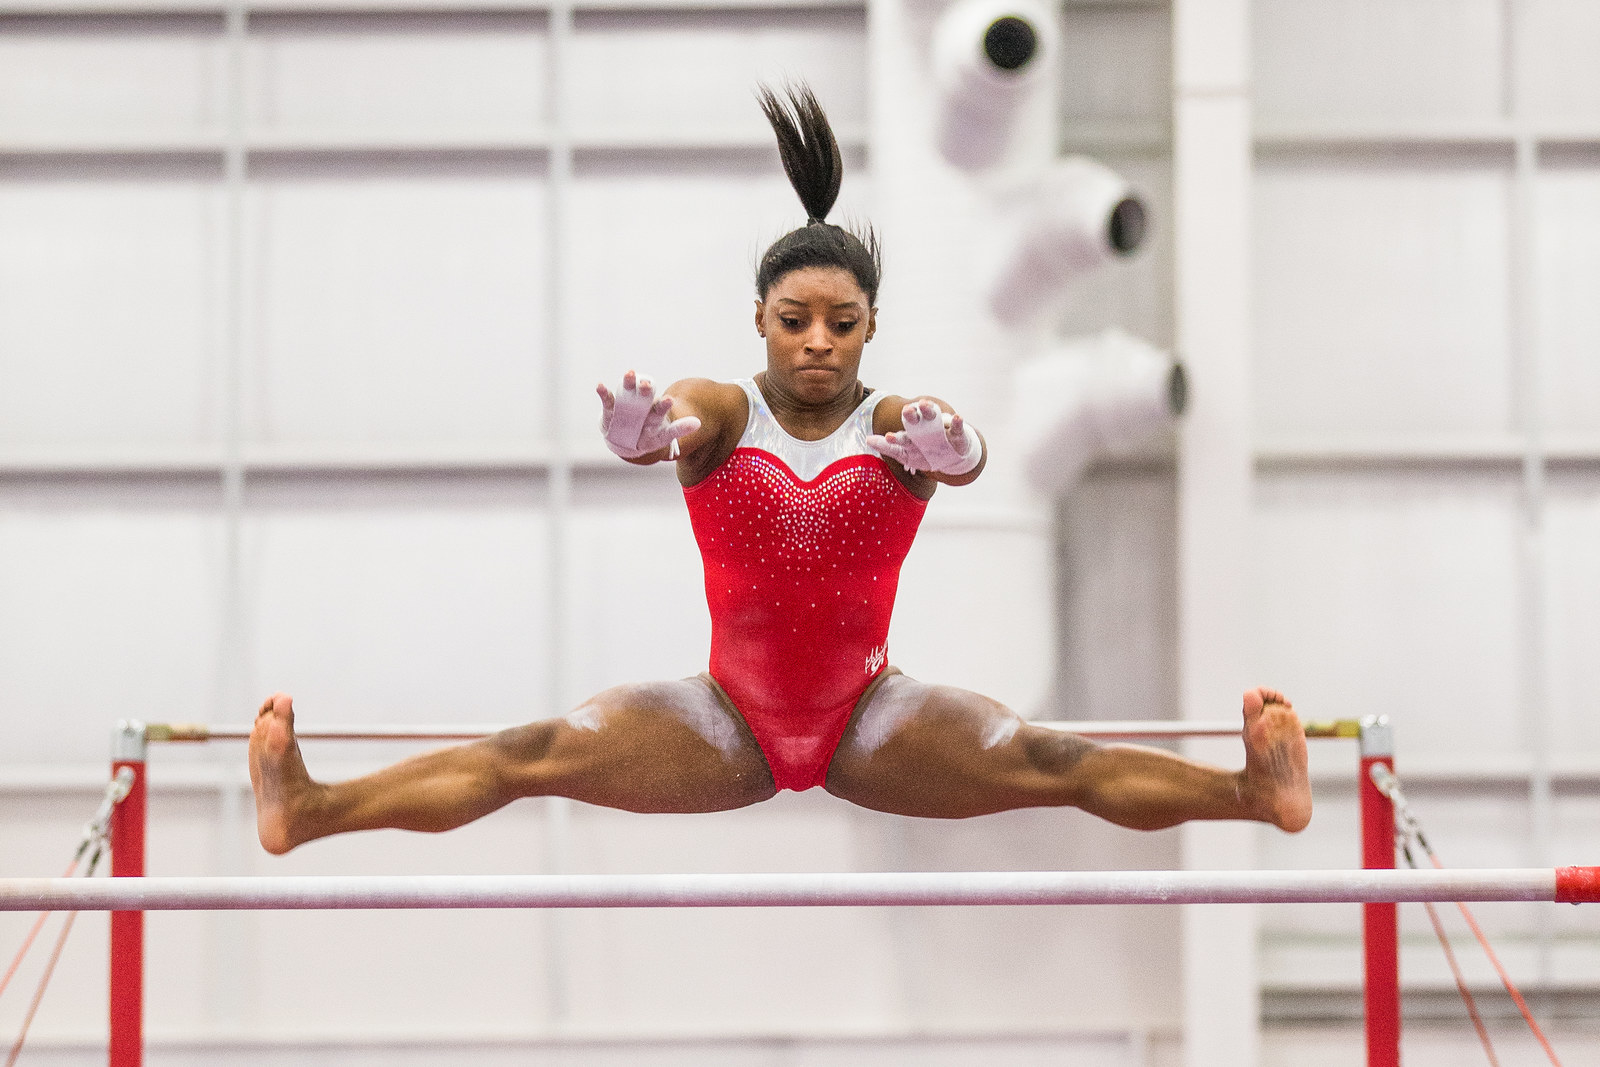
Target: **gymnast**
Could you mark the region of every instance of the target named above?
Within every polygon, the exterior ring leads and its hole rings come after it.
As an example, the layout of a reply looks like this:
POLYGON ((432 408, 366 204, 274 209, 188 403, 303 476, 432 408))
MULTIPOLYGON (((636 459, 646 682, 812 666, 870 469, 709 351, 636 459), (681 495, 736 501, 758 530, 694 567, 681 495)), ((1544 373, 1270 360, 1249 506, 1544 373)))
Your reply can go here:
POLYGON ((1190 820, 1244 819, 1299 832, 1312 816, 1305 743, 1299 719, 1282 693, 1261 687, 1243 694, 1243 770, 1209 767, 1154 748, 1092 741, 1034 725, 985 695, 912 679, 887 662, 887 635, 900 567, 936 487, 966 485, 981 475, 987 452, 982 436, 939 398, 876 393, 858 378, 864 347, 874 337, 880 258, 877 239, 825 222, 840 188, 843 161, 824 112, 803 86, 781 98, 763 88, 761 105, 776 134, 784 168, 809 217, 763 253, 756 276, 755 329, 767 347, 765 371, 734 383, 686 378, 658 396, 649 378, 628 370, 616 392, 599 385, 604 439, 623 460, 640 465, 674 460, 703 562, 712 633, 709 669, 695 678, 611 687, 569 713, 419 756, 353 780, 324 785, 309 777, 294 736, 292 701, 282 693, 267 699, 255 721, 248 752, 260 841, 273 854, 328 835, 380 828, 443 832, 482 817, 519 798, 555 795, 634 812, 711 812, 748 806, 784 790, 817 787, 866 808, 908 816, 961 818, 1033 806, 1072 806, 1131 829, 1158 829, 1190 820))

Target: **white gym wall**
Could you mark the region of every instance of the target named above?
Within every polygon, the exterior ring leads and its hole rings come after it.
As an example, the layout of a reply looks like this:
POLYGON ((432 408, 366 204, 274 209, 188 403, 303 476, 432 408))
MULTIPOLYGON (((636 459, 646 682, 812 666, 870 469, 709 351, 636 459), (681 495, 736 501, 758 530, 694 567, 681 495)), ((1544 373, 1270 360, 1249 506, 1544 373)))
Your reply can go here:
MULTIPOLYGON (((558 712, 605 684, 701 670, 708 632, 693 544, 671 471, 621 465, 600 447, 592 383, 636 364, 659 378, 749 373, 762 358, 748 318, 754 257, 800 217, 749 91, 757 78, 807 77, 831 110, 849 163, 842 213, 880 220, 887 256, 877 386, 917 390, 916 353, 893 339, 939 335, 908 280, 967 291, 965 263, 922 259, 918 181, 894 163, 888 118, 921 106, 885 64, 940 7, 934 0, 581 0, 575 6, 469 0, 284 0, 224 9, 214 0, 0 0, 0 877, 57 873, 102 785, 115 719, 245 721, 271 689, 293 692, 303 718, 345 722, 516 721, 558 712)), ((1221 716, 1194 694, 1276 684, 1311 718, 1391 714, 1401 774, 1445 861, 1465 866, 1600 862, 1600 194, 1600 6, 1570 0, 1073 0, 1062 6, 1056 150, 1092 154, 1130 178, 1152 209, 1146 248, 1076 285, 1058 312, 1063 338, 1116 325, 1188 359, 1196 407, 1186 452, 1103 465, 1048 512, 1056 569, 1011 636, 1054 648, 1049 696, 1025 711, 1065 718, 1221 716), (1222 202, 1246 221, 1229 229, 1192 212, 1222 202), (1208 423, 1219 403, 1250 415, 1208 423)), ((1345 1064, 1359 1061, 1359 916, 1355 906, 1252 909, 1226 960, 1197 953, 1218 930, 1169 910, 151 915, 146 1027, 152 1064, 400 1063, 815 1064, 1345 1064), (1207 987, 1234 1017, 1195 1020, 1207 987)), ((153 749, 150 869, 156 874, 959 869, 1354 865, 1354 752, 1333 741, 1313 746, 1319 812, 1307 833, 1128 834, 1071 812, 1028 812, 954 824, 914 823, 851 809, 816 791, 721 816, 649 818, 539 801, 440 838, 386 832, 320 842, 277 860, 257 848, 241 748, 153 749)), ((1501 905, 1479 913, 1571 1063, 1600 1047, 1600 912, 1501 905)), ((81 918, 22 1062, 87 1065, 103 1059, 106 922, 81 918)), ((1421 913, 1402 908, 1409 1064, 1460 1063, 1473 1041, 1421 913)), ((923 567, 902 611, 947 597, 995 608, 989 573, 923 567)), ((315 774, 348 775, 411 751, 405 746, 307 746, 315 774)), ((925 555, 970 533, 948 491, 934 503, 925 555)), ((0 1040, 16 1032, 32 968, 0 1004, 0 1040)), ((966 372, 985 389, 1005 363, 979 351, 966 372)), ((30 917, 0 914, 5 960, 30 917)), ((1469 943, 1461 954, 1482 990, 1495 983, 1469 943)), ((901 639, 896 658, 934 662, 938 654, 901 639)))

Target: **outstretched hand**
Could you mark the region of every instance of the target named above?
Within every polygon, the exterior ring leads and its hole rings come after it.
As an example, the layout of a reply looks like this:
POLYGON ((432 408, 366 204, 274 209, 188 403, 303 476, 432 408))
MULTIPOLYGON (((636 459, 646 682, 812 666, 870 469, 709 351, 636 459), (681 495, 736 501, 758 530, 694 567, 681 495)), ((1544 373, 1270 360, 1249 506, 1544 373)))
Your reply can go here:
POLYGON ((624 374, 620 392, 614 394, 602 382, 596 386, 603 408, 600 427, 609 449, 622 458, 632 460, 669 448, 669 458, 676 458, 678 450, 677 440, 701 427, 701 420, 691 415, 674 421, 669 417, 673 398, 665 394, 656 399, 652 381, 630 369, 624 374))
POLYGON ((983 455, 983 447, 976 431, 968 429, 961 416, 946 414, 931 399, 909 402, 902 410, 903 431, 866 437, 866 444, 882 456, 895 460, 910 473, 927 471, 951 475, 964 474, 976 467, 983 455))

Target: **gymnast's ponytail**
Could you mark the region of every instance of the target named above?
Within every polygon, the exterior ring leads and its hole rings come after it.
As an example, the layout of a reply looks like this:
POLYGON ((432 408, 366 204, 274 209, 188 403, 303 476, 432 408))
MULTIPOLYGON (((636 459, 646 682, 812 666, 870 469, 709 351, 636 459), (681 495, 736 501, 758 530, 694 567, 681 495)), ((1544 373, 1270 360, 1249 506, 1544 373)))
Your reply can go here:
POLYGON ((807 214, 807 224, 779 238, 761 257, 756 276, 757 295, 764 300, 775 281, 793 271, 809 267, 836 267, 850 272, 868 298, 869 305, 875 305, 881 272, 881 256, 876 236, 868 226, 862 236, 824 221, 837 200, 843 177, 843 164, 839 146, 824 111, 809 88, 802 84, 787 89, 785 101, 765 85, 758 88, 759 103, 774 131, 784 169, 807 214))

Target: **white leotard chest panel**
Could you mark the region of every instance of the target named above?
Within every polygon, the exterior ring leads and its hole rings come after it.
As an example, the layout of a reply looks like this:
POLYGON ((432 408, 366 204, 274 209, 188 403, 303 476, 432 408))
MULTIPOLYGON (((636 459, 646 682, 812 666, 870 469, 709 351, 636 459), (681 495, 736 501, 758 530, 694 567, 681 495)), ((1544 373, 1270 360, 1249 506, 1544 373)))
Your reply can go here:
POLYGON ((734 380, 746 393, 749 406, 747 423, 737 447, 760 449, 778 457, 801 481, 812 481, 833 462, 853 456, 876 454, 866 445, 866 437, 872 433, 873 415, 881 396, 876 392, 868 394, 837 430, 819 441, 806 441, 795 438, 782 428, 773 415, 753 379, 734 380))

